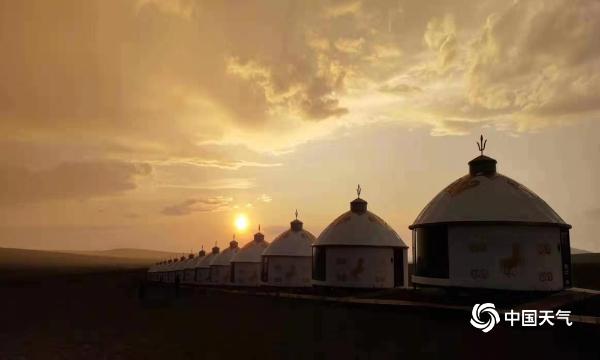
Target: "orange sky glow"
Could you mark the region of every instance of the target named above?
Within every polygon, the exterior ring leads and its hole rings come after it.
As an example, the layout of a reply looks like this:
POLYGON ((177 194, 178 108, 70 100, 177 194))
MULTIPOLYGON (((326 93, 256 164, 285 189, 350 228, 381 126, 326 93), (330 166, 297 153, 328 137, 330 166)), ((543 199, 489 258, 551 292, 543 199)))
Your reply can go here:
POLYGON ((359 182, 370 209, 384 219, 410 244, 409 226, 422 208, 444 187, 467 172, 467 162, 479 154, 476 143, 481 133, 488 139, 486 154, 498 160, 498 171, 531 188, 572 225, 571 244, 576 248, 600 252, 597 227, 600 222, 600 4, 593 0, 470 1, 360 0, 327 1, 63 0, 0 0, 0 247, 89 250, 133 247, 184 252, 228 244, 234 232, 243 246, 260 225, 268 241, 288 227, 297 208, 306 229, 316 235, 349 206, 359 182))

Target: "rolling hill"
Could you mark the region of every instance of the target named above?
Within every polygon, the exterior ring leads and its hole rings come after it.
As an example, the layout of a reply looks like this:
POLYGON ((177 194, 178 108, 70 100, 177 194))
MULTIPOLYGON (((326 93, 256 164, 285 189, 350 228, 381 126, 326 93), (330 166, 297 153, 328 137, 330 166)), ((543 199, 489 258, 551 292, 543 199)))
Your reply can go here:
POLYGON ((181 256, 181 253, 168 252, 164 251, 143 249, 125 248, 118 249, 103 250, 91 251, 59 251, 72 254, 85 255, 107 257, 121 258, 132 259, 149 260, 153 262, 159 261, 176 257, 181 256))
MULTIPOLYGON (((38 278, 55 275, 82 273, 89 273, 130 269, 140 269, 145 268, 160 259, 164 259, 165 253, 148 251, 139 251, 132 249, 127 251, 117 250, 110 250, 106 252, 87 252, 86 254, 69 252, 60 252, 6 248, 0 248, 0 280, 12 280, 38 278)), ((168 253, 171 257, 175 254, 168 253)))

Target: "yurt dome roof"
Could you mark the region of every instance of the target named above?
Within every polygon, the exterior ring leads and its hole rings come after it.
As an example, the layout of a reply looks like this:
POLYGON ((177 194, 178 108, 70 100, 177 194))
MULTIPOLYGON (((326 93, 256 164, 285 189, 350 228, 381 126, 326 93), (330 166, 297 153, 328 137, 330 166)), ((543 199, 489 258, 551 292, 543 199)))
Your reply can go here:
POLYGON ((182 256, 178 262, 176 263, 177 265, 174 270, 182 270, 186 268, 187 267, 187 263, 189 260, 189 259, 183 256, 182 256))
POLYGON ((178 264, 178 260, 177 258, 172 260, 171 261, 168 265, 166 269, 168 271, 176 270, 175 269, 175 268, 178 264))
POLYGON ((203 257, 201 259, 198 263, 197 262, 195 268, 207 268, 211 265, 215 258, 219 253, 219 248, 215 245, 212 249, 211 253, 210 253, 203 257))
POLYGON ((316 239, 314 235, 303 229, 303 223, 297 219, 297 210, 296 213, 296 219, 290 223, 290 228, 277 236, 265 250, 262 256, 297 256, 308 257, 312 255, 312 245, 316 239))
POLYGON ((185 260, 184 261, 181 267, 183 269, 189 269, 194 268, 196 261, 196 259, 193 254, 189 254, 187 259, 185 260))
POLYGON ((235 235, 233 239, 229 244, 229 247, 225 249, 220 253, 216 255, 211 265, 227 266, 230 265, 231 260, 239 250, 238 244, 235 240, 235 235))
POLYGON ((264 240, 264 235, 260 231, 260 225, 259 227, 259 231, 254 235, 254 239, 239 250, 235 256, 231 260, 231 262, 244 262, 259 263, 262 261, 261 256, 265 249, 269 244, 268 242, 264 240))
POLYGON ((191 260, 187 267, 188 269, 192 268, 196 268, 200 262, 201 261, 203 260, 206 255, 206 253, 203 249, 199 251, 198 255, 193 258, 193 260, 191 260))
POLYGON ((331 245, 348 246, 374 246, 397 247, 407 247, 400 237, 382 218, 367 210, 367 201, 360 198, 360 185, 357 190, 359 197, 352 201, 350 211, 344 213, 334 220, 319 236, 315 241, 314 246, 327 246, 331 245))
POLYGON ((496 172, 496 160, 482 154, 469 162, 469 173, 455 181, 444 189, 423 209, 409 228, 413 229, 430 224, 449 223, 463 223, 467 224, 472 222, 493 224, 498 223, 517 223, 535 225, 556 225, 567 228, 571 227, 542 199, 531 190, 512 179, 496 172))

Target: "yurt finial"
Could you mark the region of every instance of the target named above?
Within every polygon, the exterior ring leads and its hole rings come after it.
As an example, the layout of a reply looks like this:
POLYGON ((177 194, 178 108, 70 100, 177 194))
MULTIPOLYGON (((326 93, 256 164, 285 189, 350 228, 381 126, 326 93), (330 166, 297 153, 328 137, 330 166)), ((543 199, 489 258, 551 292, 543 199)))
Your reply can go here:
POLYGON ((261 226, 259 223, 258 228, 258 232, 254 234, 254 240, 255 242, 259 242, 264 241, 264 234, 261 233, 261 226))
POLYGON ((292 230, 295 231, 301 231, 303 223, 299 220, 298 219, 298 211, 296 208, 295 213, 295 220, 293 220, 290 224, 292 230))
POLYGON ((355 213, 362 214, 366 212, 367 208, 367 202, 363 199, 360 198, 360 196, 362 189, 359 183, 356 190, 358 197, 351 202, 350 205, 351 211, 355 213))
POLYGON ((487 156, 483 155, 484 150, 486 149, 487 139, 483 139, 483 135, 480 135, 480 139, 477 143, 478 149, 480 151, 480 155, 469 162, 469 174, 473 176, 494 176, 496 173, 496 167, 497 161, 494 159, 487 156))
POLYGON ((487 139, 484 140, 482 135, 480 135, 480 141, 478 142, 477 143, 478 148, 482 156, 483 156, 483 152, 485 149, 487 141, 487 139))
POLYGON ((218 254, 220 249, 219 248, 217 245, 217 241, 215 239, 215 245, 212 249, 212 254, 218 254))

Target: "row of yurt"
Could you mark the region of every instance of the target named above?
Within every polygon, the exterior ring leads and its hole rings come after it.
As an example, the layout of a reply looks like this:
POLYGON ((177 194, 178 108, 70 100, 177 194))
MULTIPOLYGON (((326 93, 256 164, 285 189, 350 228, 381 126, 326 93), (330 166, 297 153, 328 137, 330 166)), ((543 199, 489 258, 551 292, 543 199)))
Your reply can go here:
MULTIPOLYGON (((427 286, 539 291, 556 291, 571 286, 571 274, 569 225, 542 199, 526 187, 496 171, 497 161, 483 154, 486 142, 481 136, 478 148, 482 154, 469 162, 469 173, 452 183, 431 200, 411 225, 414 272, 411 278, 414 285, 427 286)), ((357 198, 350 203, 350 210, 339 216, 315 239, 297 218, 291 222, 290 229, 276 237, 270 245, 259 230, 252 241, 239 250, 233 240, 229 249, 238 249, 235 253, 222 258, 215 266, 214 277, 209 272, 212 263, 206 257, 197 264, 195 282, 247 286, 261 285, 298 287, 314 285, 332 287, 383 288, 402 287, 408 284, 407 247, 395 231, 382 219, 367 209, 367 202, 361 198, 359 185, 357 198)), ((150 278, 175 282, 174 274, 183 259, 176 259, 152 268, 150 278)))
MULTIPOLYGON (((275 238, 271 244, 266 241, 259 228, 252 241, 240 248, 234 238, 227 249, 220 253, 218 247, 214 247, 211 254, 204 256, 203 251, 196 257, 176 259, 163 269, 151 269, 152 273, 166 273, 165 282, 180 282, 194 284, 211 284, 215 285, 305 287, 314 285, 338 287, 384 288, 406 286, 408 273, 407 264, 407 248, 396 232, 380 218, 367 210, 367 202, 360 198, 360 186, 358 190, 359 197, 351 202, 351 209, 333 222, 317 239, 309 232, 303 228, 303 223, 297 218, 290 223, 290 228, 275 238)), ((159 275, 157 279, 165 279, 159 275)))

